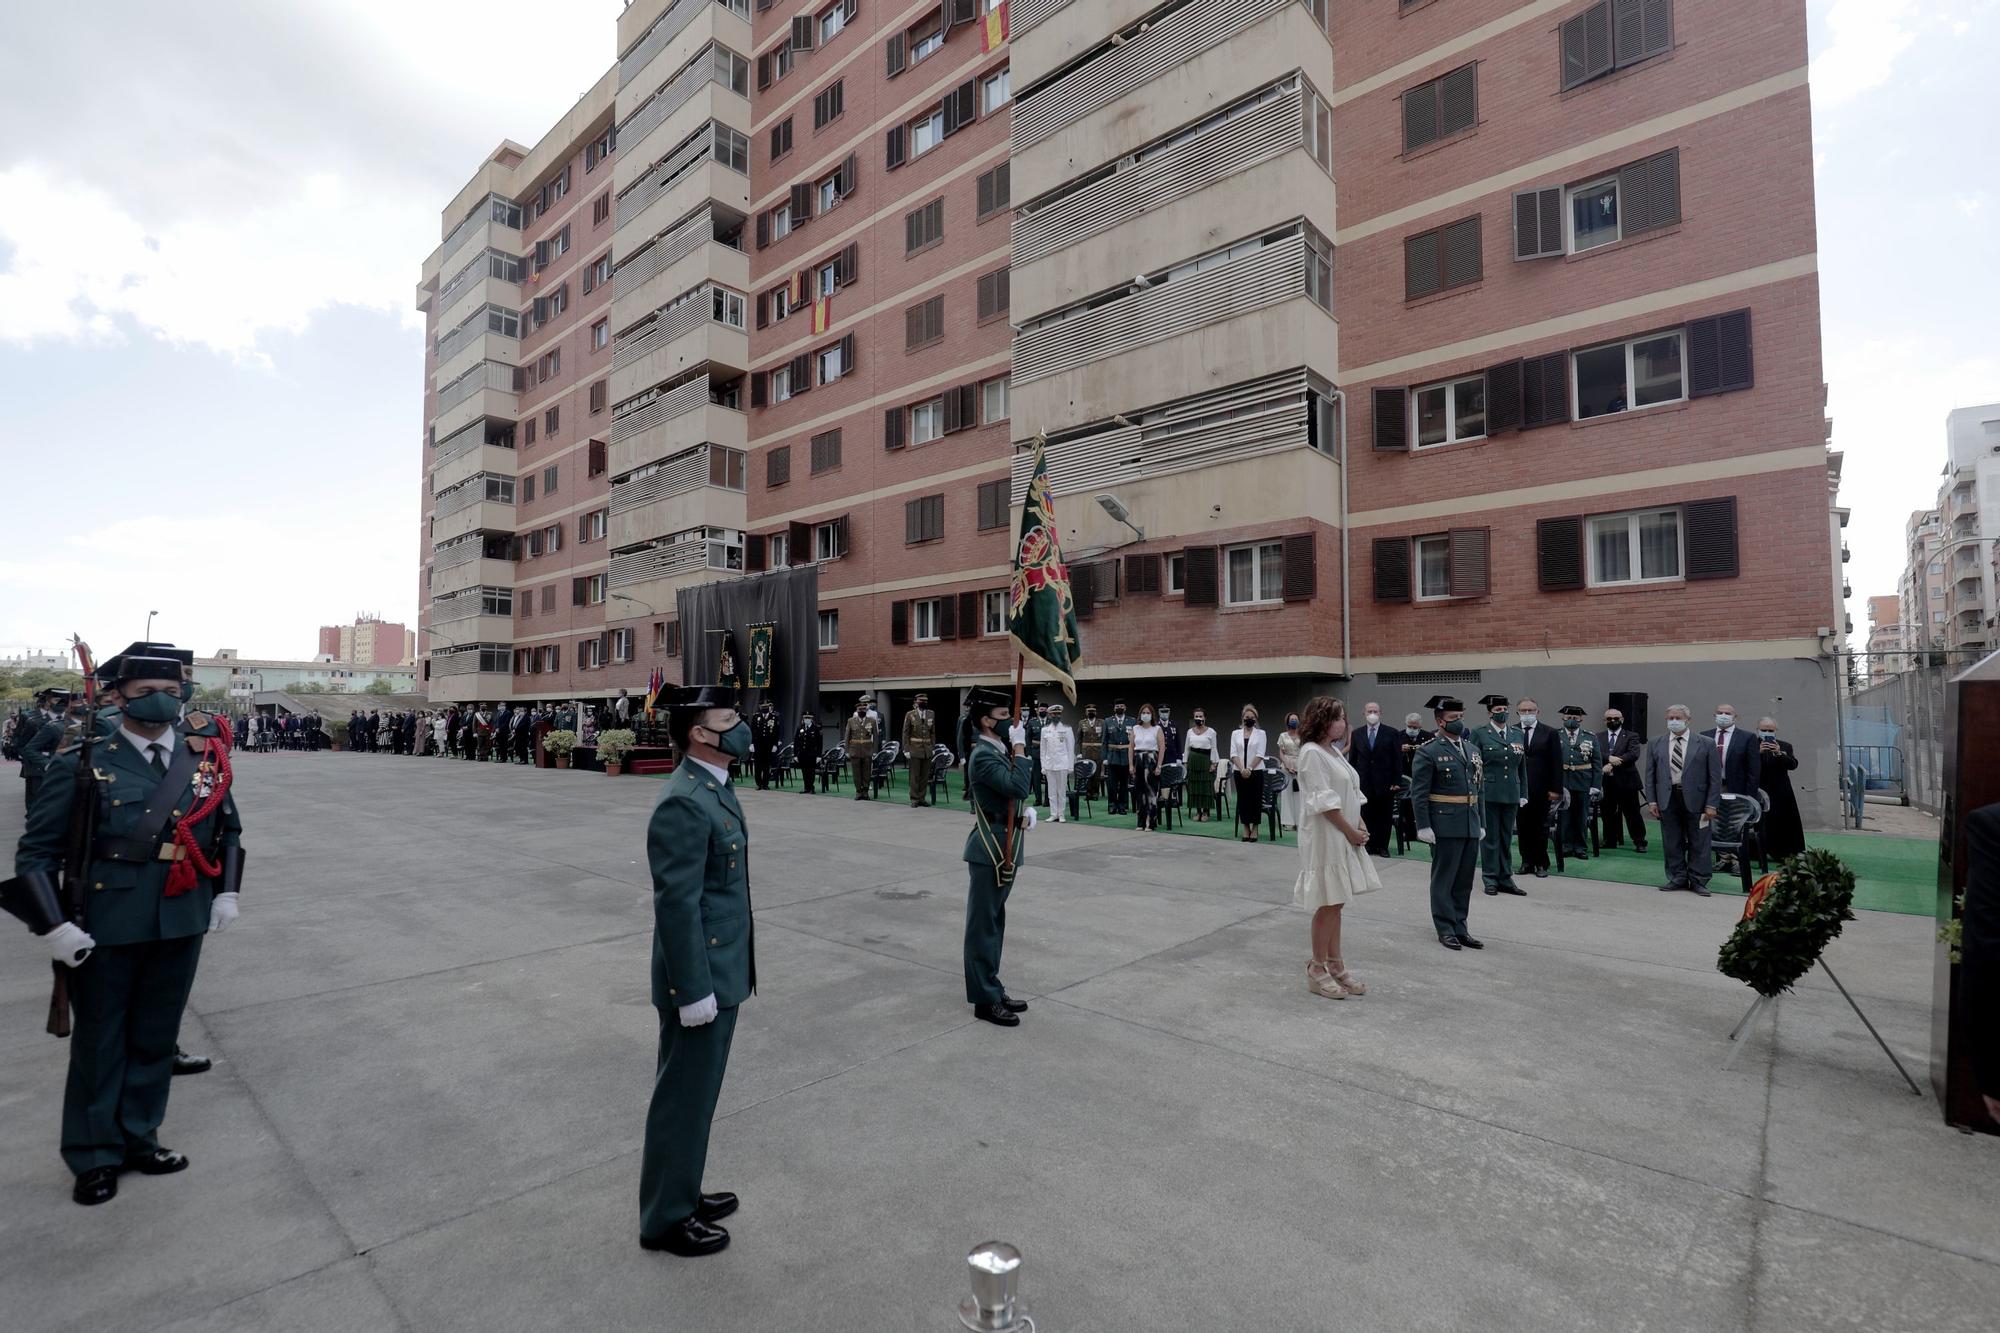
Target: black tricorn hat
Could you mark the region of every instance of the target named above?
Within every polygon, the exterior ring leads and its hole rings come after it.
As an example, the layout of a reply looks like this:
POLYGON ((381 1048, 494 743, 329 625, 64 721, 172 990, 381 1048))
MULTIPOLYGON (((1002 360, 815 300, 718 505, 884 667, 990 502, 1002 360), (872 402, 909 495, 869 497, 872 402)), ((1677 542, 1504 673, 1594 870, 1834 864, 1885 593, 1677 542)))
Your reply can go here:
POLYGON ((1436 712, 1453 711, 1464 711, 1464 702, 1456 697, 1444 695, 1433 695, 1424 706, 1436 712))
POLYGON ((731 708, 735 706, 734 692, 728 687, 719 685, 683 686, 676 692, 669 705, 672 709, 700 710, 716 708, 731 708))
POLYGON ((1564 705, 1559 710, 1559 714, 1565 716, 1576 716, 1581 717, 1586 715, 1586 711, 1583 707, 1576 705, 1564 705))
POLYGON ((173 644, 164 642, 134 642, 126 647, 119 656, 136 656, 173 659, 184 666, 192 667, 194 656, 192 649, 177 648, 173 644))
POLYGON ((62 700, 67 700, 72 693, 68 689, 60 687, 48 687, 36 692, 34 697, 38 700, 46 698, 62 700))
POLYGON ((182 663, 175 657, 149 655, 127 651, 117 658, 116 682, 121 684, 133 680, 158 680, 180 682, 183 677, 182 663))
POLYGON ((998 708, 1013 709, 1013 697, 1011 692, 993 687, 973 687, 969 692, 967 702, 967 715, 975 719, 985 717, 998 708))
POLYGON ((1493 693, 1482 697, 1478 702, 1483 706, 1489 708, 1508 705, 1510 701, 1505 695, 1493 693))

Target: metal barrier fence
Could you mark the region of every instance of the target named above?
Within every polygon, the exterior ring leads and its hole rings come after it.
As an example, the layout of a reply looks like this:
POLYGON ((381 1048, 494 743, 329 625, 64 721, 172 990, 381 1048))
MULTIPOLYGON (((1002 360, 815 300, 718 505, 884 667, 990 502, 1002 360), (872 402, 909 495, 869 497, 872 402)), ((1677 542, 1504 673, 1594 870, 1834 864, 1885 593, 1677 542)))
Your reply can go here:
POLYGON ((1860 793, 1894 797, 1934 815, 1940 812, 1942 797, 1945 683, 1954 668, 1942 664, 1918 666, 1889 676, 1849 697, 1843 704, 1844 769, 1859 770, 1860 793))

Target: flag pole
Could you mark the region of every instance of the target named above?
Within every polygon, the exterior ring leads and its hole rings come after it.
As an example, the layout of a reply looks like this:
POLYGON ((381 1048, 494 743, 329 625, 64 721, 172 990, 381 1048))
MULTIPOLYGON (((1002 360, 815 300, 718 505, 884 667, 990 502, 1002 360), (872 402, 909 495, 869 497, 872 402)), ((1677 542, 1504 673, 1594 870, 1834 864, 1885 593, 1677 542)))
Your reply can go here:
MULTIPOLYGON (((1017 665, 1012 712, 1010 727, 1020 716, 1025 660, 1025 655, 1017 653, 1017 665)), ((1010 799, 1008 807, 1008 819, 1003 859, 1011 863, 1013 843, 1018 812, 1018 804, 1010 799)), ((1012 755, 1010 735, 1007 751, 1011 761, 1012 755)))

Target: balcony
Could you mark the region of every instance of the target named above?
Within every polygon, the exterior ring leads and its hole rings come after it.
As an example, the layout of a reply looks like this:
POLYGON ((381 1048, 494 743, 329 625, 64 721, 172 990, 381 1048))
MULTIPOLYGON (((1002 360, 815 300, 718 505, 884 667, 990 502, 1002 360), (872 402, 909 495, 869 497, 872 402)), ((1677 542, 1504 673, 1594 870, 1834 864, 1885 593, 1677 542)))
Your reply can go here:
POLYGON ((704 286, 626 331, 615 343, 609 392, 612 402, 621 403, 655 385, 674 381, 703 366, 718 366, 726 378, 742 374, 749 364, 747 331, 716 318, 718 300, 741 320, 746 302, 741 294, 704 286))
POLYGON ((613 549, 628 547, 701 526, 744 527, 746 515, 744 486, 747 457, 742 451, 702 444, 669 459, 644 476, 614 481, 610 489, 608 540, 613 549))
POLYGON ((482 306, 496 306, 502 309, 517 310, 526 303, 522 283, 526 275, 524 262, 519 257, 490 249, 482 255, 476 255, 443 286, 431 307, 437 317, 436 328, 447 330, 458 328, 482 306))
POLYGON ((623 476, 648 463, 668 458, 693 444, 706 442, 741 449, 747 449, 747 415, 742 411, 712 402, 713 382, 700 374, 683 383, 640 400, 613 419, 607 465, 612 476, 623 476))
POLYGON ((494 249, 506 252, 517 252, 521 247, 521 211, 518 205, 496 194, 489 194, 488 198, 476 204, 445 238, 441 247, 441 271, 452 271, 469 244, 477 240, 483 249, 494 249))
POLYGON ((512 418, 516 413, 518 400, 515 391, 516 367, 500 361, 486 361, 438 387, 432 428, 437 439, 445 439, 482 418, 512 418))
POLYGON ((613 163, 613 189, 623 191, 639 177, 660 145, 681 141, 704 120, 721 119, 747 135, 750 128, 750 61, 744 53, 750 48, 712 39, 713 24, 702 24, 690 29, 685 41, 675 43, 656 66, 667 73, 663 84, 647 77, 625 88, 618 99, 617 143, 629 156, 613 163))
POLYGON ((516 565, 510 560, 479 556, 479 544, 471 545, 472 557, 447 565, 441 560, 433 566, 430 591, 434 597, 479 586, 512 586, 516 577, 516 565))
POLYGON ((749 260, 740 247, 741 223, 705 210, 668 233, 629 251, 621 249, 613 280, 612 328, 624 330, 706 279, 740 292, 749 290, 749 260), (726 235, 736 240, 734 245, 723 239, 726 235))
MULTIPOLYGON (((746 53, 754 45, 749 24, 750 0, 670 0, 652 21, 623 48, 618 59, 618 83, 621 99, 636 82, 640 87, 655 86, 685 61, 690 46, 696 46, 712 37, 746 53), (654 67, 664 52, 668 59, 654 67), (710 22, 697 25, 697 20, 707 18, 710 22), (687 33, 686 41, 675 41, 687 33)), ((630 23, 643 17, 644 3, 632 5, 619 18, 619 40, 623 44, 631 30, 630 23)))
POLYGON ((458 451, 451 457, 435 464, 430 478, 433 496, 439 496, 475 476, 481 474, 514 477, 518 463, 516 452, 513 448, 487 444, 458 451))
MULTIPOLYGON (((474 532, 490 532, 511 530, 516 520, 516 510, 514 504, 484 499, 482 495, 460 504, 455 512, 441 512, 433 514, 431 539, 434 544, 442 544, 474 532)), ((459 494, 467 494, 475 489, 469 484, 459 494)))
POLYGON ((615 208, 614 246, 621 246, 624 236, 649 237, 678 224, 707 199, 719 199, 745 215, 749 210, 747 157, 739 163, 727 136, 719 140, 715 123, 702 127, 664 157, 645 166, 638 179, 618 195, 615 208), (718 160, 718 150, 731 161, 729 166, 718 160))

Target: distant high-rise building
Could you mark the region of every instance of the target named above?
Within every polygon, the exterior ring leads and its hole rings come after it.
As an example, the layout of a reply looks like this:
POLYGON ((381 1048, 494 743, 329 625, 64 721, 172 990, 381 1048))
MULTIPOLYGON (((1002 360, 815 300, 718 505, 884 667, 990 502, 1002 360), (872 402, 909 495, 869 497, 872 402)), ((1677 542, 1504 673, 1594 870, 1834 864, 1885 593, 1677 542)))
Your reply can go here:
POLYGON ((414 633, 400 623, 383 621, 363 614, 347 626, 320 626, 316 656, 359 665, 388 666, 406 665, 415 662, 414 633))

